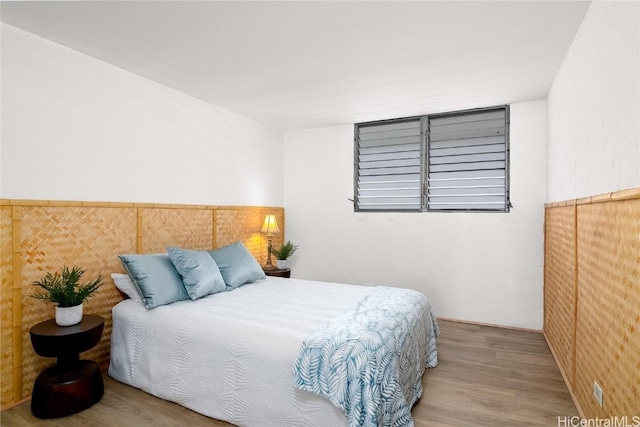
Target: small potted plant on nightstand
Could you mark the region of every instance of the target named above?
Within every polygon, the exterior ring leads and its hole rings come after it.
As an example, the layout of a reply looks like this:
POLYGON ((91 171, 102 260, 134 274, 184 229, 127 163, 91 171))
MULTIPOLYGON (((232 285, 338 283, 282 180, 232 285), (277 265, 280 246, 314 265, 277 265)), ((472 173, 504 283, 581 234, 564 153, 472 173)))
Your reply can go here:
POLYGON ((288 268, 288 258, 297 250, 299 246, 294 244, 289 240, 284 243, 278 248, 271 247, 271 253, 276 257, 277 261, 277 270, 284 270, 288 268))
POLYGON ((82 304, 86 300, 102 285, 102 279, 100 275, 95 281, 84 284, 78 283, 84 274, 85 270, 75 266, 71 268, 64 266, 61 274, 57 272, 55 274, 47 273, 44 277, 37 281, 33 282, 33 285, 41 287, 47 293, 37 293, 30 295, 34 298, 55 303, 57 303, 56 310, 56 323, 60 326, 70 326, 79 323, 82 319, 82 304))

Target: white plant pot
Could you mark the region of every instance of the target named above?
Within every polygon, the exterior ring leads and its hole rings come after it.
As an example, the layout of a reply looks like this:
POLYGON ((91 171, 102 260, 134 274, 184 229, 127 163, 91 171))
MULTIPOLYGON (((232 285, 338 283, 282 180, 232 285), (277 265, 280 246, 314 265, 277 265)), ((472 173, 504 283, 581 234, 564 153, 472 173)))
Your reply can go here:
POLYGON ((289 260, 277 260, 277 261, 276 265, 278 270, 285 270, 288 268, 288 264, 289 260))
POLYGON ((55 317, 57 325, 62 326, 71 326, 80 323, 82 319, 83 313, 83 304, 71 307, 62 307, 56 306, 55 311, 55 317))

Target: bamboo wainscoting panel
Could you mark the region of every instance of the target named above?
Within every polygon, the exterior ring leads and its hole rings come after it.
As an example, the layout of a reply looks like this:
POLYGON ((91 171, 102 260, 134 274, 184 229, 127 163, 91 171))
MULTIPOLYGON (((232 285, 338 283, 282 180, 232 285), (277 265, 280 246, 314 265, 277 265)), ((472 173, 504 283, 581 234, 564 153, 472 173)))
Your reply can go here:
MULTIPOLYGON (((577 200, 575 233, 576 239, 576 267, 575 276, 576 290, 575 323, 573 327, 575 354, 571 368, 572 389, 576 404, 587 418, 629 417, 640 416, 640 189, 633 189, 577 200), (599 406, 593 396, 593 380, 598 382, 603 390, 603 407, 599 406)), ((553 224, 552 218, 564 204, 551 204, 546 207, 546 225, 545 259, 549 261, 552 256, 563 257, 564 261, 545 262, 545 320, 554 316, 558 318, 571 311, 570 302, 553 292, 553 288, 549 286, 548 279, 552 274, 549 270, 560 264, 569 266, 573 255, 568 251, 551 252, 552 241, 567 240, 561 233, 568 233, 565 229, 553 224)), ((545 333, 561 364, 565 363, 562 355, 565 350, 553 336, 561 334, 559 330, 563 325, 545 321, 545 333)))
POLYGON ((225 208, 216 211, 215 220, 216 225, 215 240, 215 247, 219 247, 227 245, 237 241, 242 241, 255 258, 260 260, 262 264, 266 263, 268 254, 267 249, 267 238, 263 236, 259 232, 266 214, 274 214, 278 223, 280 229, 280 233, 274 234, 272 241, 273 246, 278 246, 282 244, 284 233, 284 210, 261 209, 261 210, 234 208, 225 208))
POLYGON ((579 292, 578 321, 576 328, 576 368, 575 393, 587 415, 600 417, 621 416, 640 416, 640 199, 636 200, 616 201, 578 206, 578 288, 579 292), (602 409, 593 398, 593 383, 595 379, 604 390, 604 404, 602 409))
POLYGON ((2 237, 0 306, 2 323, 0 338, 3 349, 0 353, 2 384, 0 391, 1 403, 3 409, 29 397, 35 377, 43 369, 54 364, 55 360, 36 355, 31 346, 29 330, 36 323, 54 317, 54 306, 29 297, 39 289, 30 284, 50 272, 59 271, 63 265, 77 265, 86 269, 85 277, 88 281, 102 274, 104 284, 85 305, 85 312, 105 317, 105 326, 102 339, 98 346, 82 355, 83 358, 94 360, 106 368, 109 361, 112 307, 123 299, 110 279, 111 272, 124 272, 117 255, 124 253, 142 253, 165 252, 168 245, 196 249, 210 249, 239 241, 243 242, 260 263, 266 262, 266 241, 260 232, 261 222, 266 214, 276 214, 282 232, 274 237, 274 245, 282 241, 284 232, 284 210, 280 207, 231 207, 94 202, 29 201, 2 199, 0 206, 0 221, 2 237))
POLYGON ((142 223, 142 245, 139 249, 141 253, 165 253, 168 246, 173 246, 196 250, 212 249, 213 235, 213 210, 201 209, 170 208, 168 209, 140 209, 140 216, 142 223))
POLYGON ((545 237, 544 314, 544 328, 547 338, 554 349, 559 362, 569 382, 573 384, 573 368, 576 295, 576 254, 575 247, 576 243, 575 222, 576 216, 575 205, 545 210, 545 237))
POLYGON ((0 367, 0 400, 2 407, 14 401, 13 390, 13 284, 12 276, 13 262, 12 206, 0 206, 0 268, 1 272, 0 281, 0 367))

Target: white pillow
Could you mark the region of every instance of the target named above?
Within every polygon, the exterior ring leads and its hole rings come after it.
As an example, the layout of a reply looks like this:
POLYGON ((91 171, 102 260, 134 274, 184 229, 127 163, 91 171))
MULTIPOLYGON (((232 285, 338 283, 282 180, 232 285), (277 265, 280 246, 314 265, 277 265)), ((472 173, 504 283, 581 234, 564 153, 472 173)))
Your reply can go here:
POLYGON ((130 275, 117 273, 112 273, 111 276, 117 289, 124 293, 131 299, 142 302, 142 298, 139 292, 129 276, 130 275))

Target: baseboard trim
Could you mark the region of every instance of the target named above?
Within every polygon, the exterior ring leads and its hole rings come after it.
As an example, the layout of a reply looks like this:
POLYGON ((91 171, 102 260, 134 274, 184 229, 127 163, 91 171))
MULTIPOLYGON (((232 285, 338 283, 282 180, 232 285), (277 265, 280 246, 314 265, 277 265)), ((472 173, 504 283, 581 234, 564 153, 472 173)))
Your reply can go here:
POLYGON ((462 320, 443 317, 435 317, 439 320, 448 321, 467 324, 481 326, 498 328, 529 332, 542 333, 544 331, 535 329, 518 327, 486 323, 471 321, 462 320))
POLYGON ((0 412, 3 412, 12 408, 18 406, 31 400, 31 396, 29 396, 17 402, 14 402, 2 407, 0 410, 0 412))

